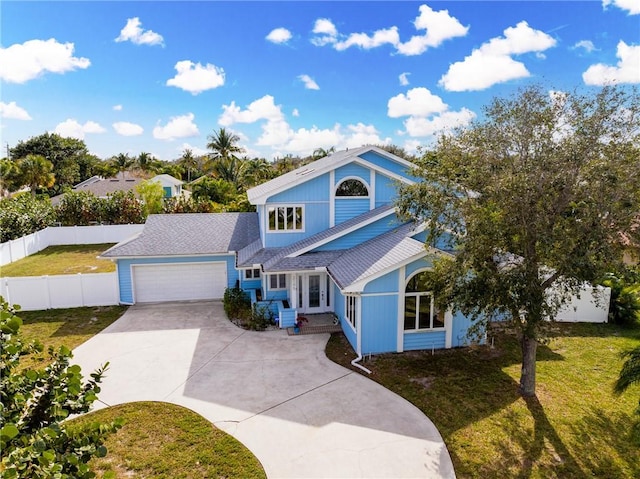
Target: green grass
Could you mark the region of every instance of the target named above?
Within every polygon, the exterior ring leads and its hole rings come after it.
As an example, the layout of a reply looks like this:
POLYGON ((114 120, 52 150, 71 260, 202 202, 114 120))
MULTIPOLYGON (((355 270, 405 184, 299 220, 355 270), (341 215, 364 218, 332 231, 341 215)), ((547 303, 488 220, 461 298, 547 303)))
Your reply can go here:
POLYGON ((73 274, 80 273, 99 273, 115 271, 115 263, 109 260, 100 260, 95 258, 114 244, 92 244, 90 245, 72 245, 50 246, 39 252, 2 267, 0 272, 3 277, 14 277, 73 274))
POLYGON ((37 339, 44 345, 43 353, 36 355, 30 355, 21 359, 21 366, 25 368, 30 367, 43 367, 49 362, 47 351, 50 345, 55 349, 63 345, 71 349, 75 348, 105 328, 116 320, 126 311, 127 307, 123 306, 104 306, 102 307, 89 307, 65 309, 57 309, 38 311, 18 311, 17 315, 24 321, 20 331, 23 337, 28 340, 37 339))
MULTIPOLYGON (((438 351, 379 355, 364 364, 373 371, 371 378, 415 404, 434 422, 446 441, 458 478, 633 478, 640 477, 640 449, 632 444, 629 437, 640 388, 632 388, 619 398, 612 395, 612 386, 622 365, 619 352, 638 346, 640 339, 640 328, 626 329, 611 325, 585 324, 557 324, 552 332, 549 344, 538 348, 537 377, 537 398, 524 400, 518 393, 520 370, 520 348, 515 336, 503 332, 495 332, 495 348, 479 347, 438 351)), ((354 354, 342 334, 332 336, 327 347, 327 356, 347 368, 354 354)))
POLYGON ((107 457, 91 460, 90 465, 99 479, 108 471, 115 473, 118 478, 190 479, 203 478, 266 478, 265 473, 260 463, 247 448, 231 436, 214 427, 203 417, 185 408, 167 403, 141 402, 117 406, 95 412, 74 420, 77 425, 94 421, 109 422, 117 418, 124 419, 124 426, 117 433, 110 435, 105 444, 108 450, 107 457))

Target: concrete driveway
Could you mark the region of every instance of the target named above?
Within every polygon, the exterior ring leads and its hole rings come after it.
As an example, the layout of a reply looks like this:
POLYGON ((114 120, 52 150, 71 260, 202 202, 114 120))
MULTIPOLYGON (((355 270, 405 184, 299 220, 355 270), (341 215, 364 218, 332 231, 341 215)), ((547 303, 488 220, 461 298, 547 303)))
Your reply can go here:
POLYGON ((326 358, 324 350, 329 335, 287 336, 284 331, 251 332, 237 328, 227 320, 220 302, 176 303, 132 306, 117 322, 74 350, 74 362, 81 365, 85 375, 107 361, 111 363, 99 399, 108 405, 137 401, 163 401, 182 405, 195 411, 245 444, 261 462, 269 478, 428 478, 455 477, 450 457, 441 437, 432 422, 413 405, 369 379, 335 364, 326 358))

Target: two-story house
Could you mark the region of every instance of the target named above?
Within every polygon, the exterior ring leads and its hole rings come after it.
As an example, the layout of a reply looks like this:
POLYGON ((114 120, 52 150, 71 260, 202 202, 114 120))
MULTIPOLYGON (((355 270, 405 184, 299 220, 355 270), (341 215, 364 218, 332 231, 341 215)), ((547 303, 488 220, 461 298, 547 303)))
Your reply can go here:
POLYGON ((297 316, 328 312, 335 313, 347 338, 358 354, 449 348, 467 343, 470 320, 459 313, 437 310, 432 293, 423 284, 434 254, 450 254, 443 250, 427 250, 423 226, 399 220, 393 206, 398 184, 417 181, 410 175, 411 163, 376 147, 367 146, 335 153, 248 190, 249 201, 256 206, 257 213, 151 215, 141 234, 110 249, 101 256, 117 261, 121 303, 129 303, 222 298, 225 288, 238 286, 249 293, 253 301, 262 301, 276 312, 280 327, 291 327, 297 316))

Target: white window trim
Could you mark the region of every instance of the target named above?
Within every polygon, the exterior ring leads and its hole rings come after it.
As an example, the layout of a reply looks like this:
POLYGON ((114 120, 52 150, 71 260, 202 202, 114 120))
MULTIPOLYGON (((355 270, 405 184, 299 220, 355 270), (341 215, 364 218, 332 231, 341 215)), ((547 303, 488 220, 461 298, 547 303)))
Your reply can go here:
MULTIPOLYGON (((303 204, 266 204, 265 207, 265 229, 268 234, 304 233, 306 228, 305 205, 303 204), (276 208, 276 212, 278 208, 301 208, 302 226, 304 226, 300 229, 270 229, 270 222, 269 220, 270 208, 276 208)), ((294 219, 295 217, 295 210, 294 212, 294 219)))
POLYGON ((269 274, 267 280, 268 289, 271 291, 278 291, 287 290, 287 275, 283 273, 277 273, 275 274, 269 274), (276 280, 278 284, 278 287, 276 288, 271 287, 271 277, 274 277, 272 276, 276 276, 279 278, 276 280), (280 287, 280 276, 284 277, 284 287, 280 287))
POLYGON ((334 197, 336 200, 340 200, 344 199, 348 200, 359 199, 370 199, 372 195, 372 191, 370 186, 367 181, 360 177, 356 176, 347 176, 340 179, 338 183, 334 186, 334 197), (362 183, 367 189, 368 194, 365 196, 338 196, 336 193, 341 184, 349 180, 356 180, 362 183))
POLYGON ((247 269, 244 271, 245 275, 245 280, 251 280, 260 279, 261 277, 261 273, 260 268, 249 268, 251 269, 247 269), (251 274, 251 276, 248 275, 251 274), (257 271, 257 276, 256 274, 257 271))
POLYGON ((357 332, 357 328, 358 318, 360 307, 360 303, 359 296, 353 295, 346 295, 345 298, 345 319, 346 323, 350 325, 354 332, 357 332), (349 300, 353 301, 353 306, 352 311, 354 314, 353 318, 349 318, 349 300))
POLYGON ((445 331, 447 328, 446 318, 445 321, 444 326, 438 327, 434 327, 435 299, 432 291, 406 293, 406 287, 410 280, 415 276, 430 269, 422 269, 413 273, 404 283, 404 291, 402 305, 402 329, 405 334, 412 334, 428 332, 438 332, 445 331), (419 313, 418 315, 420 297, 430 297, 430 316, 429 321, 430 327, 426 328, 422 328, 416 327, 412 329, 404 329, 404 317, 406 309, 406 297, 416 297, 416 313, 415 326, 419 326, 419 313))

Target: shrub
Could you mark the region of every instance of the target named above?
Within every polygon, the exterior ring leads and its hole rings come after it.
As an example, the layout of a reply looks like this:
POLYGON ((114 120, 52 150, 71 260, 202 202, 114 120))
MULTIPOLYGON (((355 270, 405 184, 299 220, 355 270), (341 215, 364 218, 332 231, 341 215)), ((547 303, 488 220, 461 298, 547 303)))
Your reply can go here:
POLYGON ((232 288, 226 288, 223 298, 223 302, 224 310, 230 320, 239 319, 243 319, 249 316, 251 309, 251 304, 249 296, 241 289, 237 287, 232 288))
POLYGON ((37 199, 28 194, 24 194, 16 197, 0 200, 0 242, 4 242, 22 237, 52 225, 55 223, 55 215, 54 210, 49 200, 45 200, 37 199))
POLYGON ((120 428, 120 423, 99 424, 95 423, 83 428, 69 428, 65 421, 70 415, 88 412, 100 391, 99 385, 107 365, 91 374, 91 379, 85 382, 77 365, 70 365, 71 351, 65 347, 61 347, 56 351, 49 349, 52 361, 46 368, 38 370, 21 368, 20 363, 21 357, 32 352, 42 351, 42 345, 36 342, 25 343, 19 333, 22 322, 5 300, 0 296, 0 367, 2 374, 0 381, 0 448, 2 455, 0 470, 2 479, 27 478, 72 478, 87 479, 95 476, 87 464, 92 457, 104 457, 107 452, 103 444, 106 436, 120 428))
POLYGON ((263 331, 269 326, 275 324, 274 315, 272 311, 265 305, 253 304, 250 317, 243 326, 247 329, 259 331, 263 331))
POLYGON ((65 194, 56 208, 57 220, 64 226, 85 226, 94 223, 100 223, 105 222, 105 202, 90 192, 86 191, 71 191, 65 194))
POLYGON ((633 272, 626 275, 616 276, 612 274, 608 276, 600 284, 611 288, 611 296, 609 312, 609 321, 615 324, 624 325, 631 325, 636 323, 640 318, 640 274, 633 272))
POLYGON ((146 218, 142 201, 135 196, 133 192, 116 191, 108 196, 105 202, 105 222, 112 224, 140 224, 145 222, 146 218))

